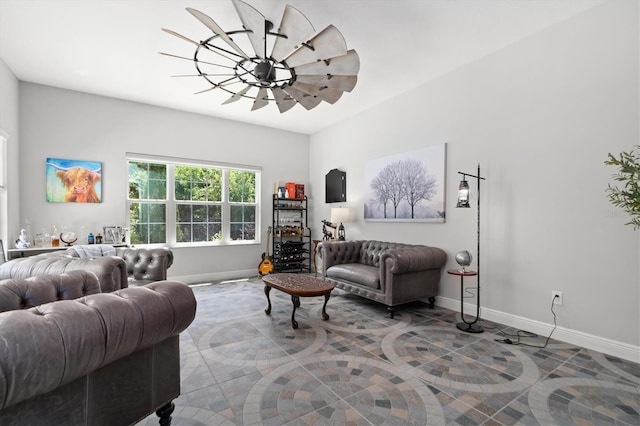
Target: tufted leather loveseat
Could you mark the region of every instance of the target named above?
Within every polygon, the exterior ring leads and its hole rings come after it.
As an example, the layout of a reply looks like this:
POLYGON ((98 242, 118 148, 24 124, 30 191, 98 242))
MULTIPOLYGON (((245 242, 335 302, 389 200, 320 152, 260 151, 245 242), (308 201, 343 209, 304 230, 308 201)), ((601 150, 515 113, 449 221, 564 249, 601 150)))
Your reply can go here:
POLYGON ((22 280, 0 280, 0 399, 0 425, 119 425, 134 424, 156 411, 162 424, 170 424, 173 401, 180 393, 180 368, 179 335, 195 319, 196 303, 192 290, 182 282, 162 281, 105 294, 100 294, 97 277, 91 272, 74 271, 56 276, 37 276, 22 280))
POLYGON ((337 241, 322 241, 317 250, 322 260, 322 273, 323 279, 333 282, 335 286, 354 294, 385 304, 392 319, 394 315, 395 306, 422 299, 428 299, 432 308, 438 291, 442 268, 447 260, 447 254, 440 248, 426 246, 368 240, 348 241, 337 241))
POLYGON ((173 252, 167 248, 134 248, 118 247, 114 256, 79 257, 78 253, 72 249, 15 259, 0 265, 0 279, 22 279, 38 275, 50 275, 59 274, 75 270, 84 270, 93 272, 97 275, 100 283, 101 292, 111 292, 125 287, 144 285, 154 281, 167 280, 167 269, 173 264, 173 252))

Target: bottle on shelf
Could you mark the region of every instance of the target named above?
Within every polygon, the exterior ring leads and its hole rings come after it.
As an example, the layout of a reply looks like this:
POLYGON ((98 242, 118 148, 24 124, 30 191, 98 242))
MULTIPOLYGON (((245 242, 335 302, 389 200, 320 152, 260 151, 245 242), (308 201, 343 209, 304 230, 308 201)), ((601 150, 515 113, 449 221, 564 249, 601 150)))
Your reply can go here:
POLYGON ((89 233, 87 239, 87 243, 90 244, 94 244, 95 242, 94 238, 94 234, 93 233, 89 233))
POLYGON ((102 244, 103 237, 102 236, 100 233, 97 233, 95 237, 95 243, 98 244, 102 244))
POLYGON ((60 235, 56 226, 57 225, 53 225, 53 229, 51 235, 51 247, 59 247, 60 243, 60 235))

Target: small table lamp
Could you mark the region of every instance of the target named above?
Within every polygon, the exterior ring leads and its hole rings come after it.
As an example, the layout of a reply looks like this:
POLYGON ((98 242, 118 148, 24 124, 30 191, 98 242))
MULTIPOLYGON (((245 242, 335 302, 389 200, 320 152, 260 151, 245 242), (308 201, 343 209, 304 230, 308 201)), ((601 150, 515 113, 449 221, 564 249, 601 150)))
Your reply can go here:
POLYGON ((350 223, 350 212, 349 208, 345 207, 341 207, 337 208, 331 208, 331 222, 335 223, 339 223, 337 234, 338 234, 338 240, 343 241, 345 240, 345 229, 343 223, 350 223))

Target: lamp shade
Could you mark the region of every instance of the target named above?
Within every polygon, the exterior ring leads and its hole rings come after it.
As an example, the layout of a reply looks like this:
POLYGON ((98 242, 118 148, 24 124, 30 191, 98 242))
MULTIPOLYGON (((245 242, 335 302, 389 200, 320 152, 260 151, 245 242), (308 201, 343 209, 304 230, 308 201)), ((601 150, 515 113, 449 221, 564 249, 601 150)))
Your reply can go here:
POLYGON ((332 208, 331 211, 331 222, 336 223, 346 223, 350 222, 350 209, 346 207, 340 207, 338 208, 332 208))

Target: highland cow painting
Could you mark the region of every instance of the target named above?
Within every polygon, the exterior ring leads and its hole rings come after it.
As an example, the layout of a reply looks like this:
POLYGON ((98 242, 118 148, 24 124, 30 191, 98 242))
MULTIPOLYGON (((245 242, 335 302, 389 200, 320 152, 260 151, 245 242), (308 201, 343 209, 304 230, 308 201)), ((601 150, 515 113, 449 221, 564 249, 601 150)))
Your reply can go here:
POLYGON ((440 144, 409 152, 368 161, 365 166, 365 178, 364 219, 368 221, 415 221, 441 223, 445 223, 445 188, 446 144, 440 144))
POLYGON ((46 163, 46 194, 47 202, 99 203, 101 202, 101 177, 102 167, 100 162, 71 160, 51 158, 47 158, 46 163))

